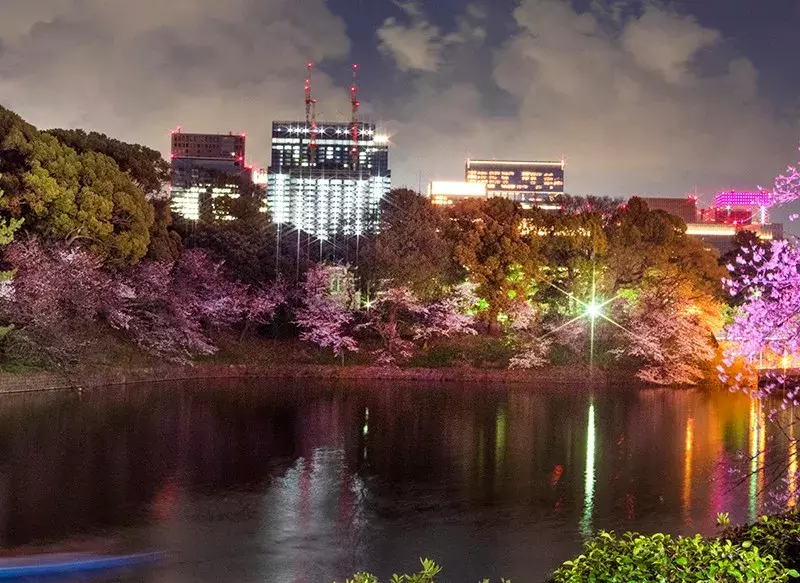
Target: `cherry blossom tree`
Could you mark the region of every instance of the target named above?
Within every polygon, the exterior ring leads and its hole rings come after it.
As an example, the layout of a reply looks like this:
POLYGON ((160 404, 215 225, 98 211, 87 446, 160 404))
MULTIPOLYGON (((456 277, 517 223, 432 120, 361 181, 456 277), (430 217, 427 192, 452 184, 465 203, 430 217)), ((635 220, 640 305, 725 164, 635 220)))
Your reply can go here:
POLYGON ((713 332, 721 326, 721 305, 707 298, 693 297, 688 293, 664 293, 663 289, 657 287, 644 290, 633 303, 627 327, 624 348, 618 349, 615 353, 638 359, 642 364, 636 376, 648 383, 662 385, 695 385, 705 377, 704 365, 713 359, 716 353, 716 343, 713 332))
POLYGON ((510 314, 509 339, 516 351, 509 362, 509 369, 526 369, 539 368, 549 364, 549 351, 554 340, 544 334, 541 325, 540 314, 527 302, 519 305, 515 311, 510 314))
POLYGON ((28 359, 40 358, 58 365, 70 364, 87 353, 98 341, 97 327, 103 320, 104 309, 113 293, 113 281, 101 269, 101 261, 89 252, 63 247, 45 249, 35 238, 23 242, 17 241, 5 250, 4 259, 14 270, 13 280, 3 282, 0 294, 0 322, 6 330, 3 336, 12 337, 15 349, 28 359))
POLYGON ((436 337, 451 337, 461 335, 473 335, 477 334, 475 327, 476 323, 474 313, 479 300, 475 292, 476 286, 470 283, 462 283, 454 288, 450 294, 428 306, 427 311, 427 316, 421 324, 416 327, 414 335, 415 339, 427 340, 436 337))
POLYGON ((375 332, 381 340, 381 348, 374 352, 379 366, 396 366, 412 357, 415 349, 414 340, 425 335, 421 327, 429 311, 408 287, 392 287, 378 295, 377 299, 370 305, 366 315, 366 321, 358 326, 358 330, 375 332))
MULTIPOLYGON (((729 383, 734 387, 754 391, 757 396, 765 397, 770 396, 784 385, 784 376, 781 370, 793 362, 793 357, 800 349, 800 248, 797 244, 786 241, 773 241, 767 249, 761 246, 744 249, 734 262, 727 266, 732 275, 725 283, 730 295, 744 297, 744 301, 726 330, 728 345, 726 351, 725 366, 721 369, 722 380, 729 383), (751 371, 766 361, 766 368, 773 372, 766 372, 762 383, 755 386, 746 384, 747 376, 741 373, 734 374, 730 372, 738 359, 751 371)), ((794 388, 783 394, 787 405, 798 406, 798 389, 794 388)))
POLYGON ((797 200, 800 196, 800 169, 796 166, 788 166, 786 172, 776 177, 774 184, 774 188, 772 192, 773 196, 773 204, 783 204, 797 200))
POLYGON ((301 330, 300 339, 324 348, 330 348, 336 356, 344 357, 345 351, 356 351, 358 347, 355 339, 346 332, 355 315, 331 294, 330 288, 332 273, 325 265, 317 264, 307 271, 305 282, 300 286, 300 305, 295 311, 295 322, 301 330))

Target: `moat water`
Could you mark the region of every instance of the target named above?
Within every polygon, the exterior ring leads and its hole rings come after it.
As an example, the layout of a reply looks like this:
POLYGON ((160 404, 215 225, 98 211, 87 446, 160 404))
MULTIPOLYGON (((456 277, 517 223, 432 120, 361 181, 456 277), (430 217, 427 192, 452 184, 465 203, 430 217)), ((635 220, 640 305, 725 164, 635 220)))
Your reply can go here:
POLYGON ((794 480, 773 480, 767 471, 740 478, 733 470, 751 453, 761 463, 788 461, 788 468, 797 470, 796 454, 760 408, 741 395, 703 390, 640 390, 396 383, 290 383, 264 380, 142 385, 102 390, 0 397, 0 541, 7 554, 59 550, 89 550, 107 552, 164 551, 164 558, 152 568, 113 575, 115 581, 331 583, 363 569, 384 576, 418 567, 418 557, 429 557, 444 565, 443 582, 459 583, 503 576, 518 582, 542 582, 559 563, 578 553, 585 538, 600 529, 713 534, 718 512, 729 512, 733 521, 752 520, 770 498, 770 489, 795 489, 794 480))

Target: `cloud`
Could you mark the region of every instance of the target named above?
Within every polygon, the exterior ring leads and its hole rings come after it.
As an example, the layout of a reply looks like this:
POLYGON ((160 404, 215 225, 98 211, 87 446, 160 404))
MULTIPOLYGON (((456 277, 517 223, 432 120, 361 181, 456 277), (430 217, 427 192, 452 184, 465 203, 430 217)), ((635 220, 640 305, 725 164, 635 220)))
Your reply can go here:
POLYGON ((485 36, 484 28, 472 22, 485 19, 485 14, 479 5, 469 5, 465 15, 459 18, 457 30, 446 34, 427 20, 419 4, 412 2, 396 3, 405 14, 409 23, 404 25, 395 17, 387 18, 376 32, 381 52, 393 59, 398 69, 404 71, 437 72, 445 58, 445 51, 449 47, 472 41, 482 41, 485 36))
POLYGON ((733 54, 718 31, 701 26, 695 19, 652 3, 636 11, 617 9, 616 23, 595 12, 577 10, 566 0, 522 0, 513 15, 517 30, 510 39, 495 52, 491 75, 497 87, 462 79, 456 84, 440 82, 439 89, 419 88, 394 121, 396 149, 393 164, 395 175, 416 185, 420 171, 428 179, 462 177, 465 156, 519 159, 567 159, 567 189, 572 192, 628 196, 635 193, 680 196, 691 189, 746 188, 769 182, 773 174, 791 160, 798 133, 797 120, 782 120, 759 92, 757 71, 749 60, 733 54), (492 105, 498 87, 506 96, 507 106, 492 105))
MULTIPOLYGON (((250 138, 249 151, 265 161, 272 119, 303 116, 302 96, 306 62, 342 59, 351 49, 343 21, 328 10, 325 0, 306 0, 301 3, 290 0, 154 0, 3 0, 3 18, 0 23, 0 102, 42 127, 77 126, 94 129, 167 150, 170 129, 179 124, 197 131, 248 131, 250 138)), ((315 90, 328 106, 346 108, 347 86, 338 86, 322 73, 315 73, 315 90)), ((349 81, 345 68, 342 83, 349 81)))

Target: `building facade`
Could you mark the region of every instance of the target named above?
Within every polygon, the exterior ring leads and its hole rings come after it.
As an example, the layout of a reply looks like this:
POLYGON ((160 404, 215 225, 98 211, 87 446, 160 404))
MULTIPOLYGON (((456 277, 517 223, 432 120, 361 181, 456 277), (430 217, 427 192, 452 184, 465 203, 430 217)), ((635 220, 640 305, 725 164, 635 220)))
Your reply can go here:
POLYGON ((565 181, 565 161, 518 161, 496 160, 477 160, 467 159, 465 176, 466 182, 486 184, 487 197, 503 197, 520 203, 525 207, 551 205, 564 195, 565 181))
POLYGON ((656 197, 645 197, 641 199, 647 204, 649 210, 655 210, 662 211, 680 218, 687 224, 698 222, 699 216, 696 197, 689 196, 684 198, 656 197))
POLYGON ((250 179, 250 170, 245 163, 245 151, 246 137, 242 134, 207 134, 185 133, 178 130, 171 133, 171 186, 170 191, 172 211, 187 219, 198 220, 206 213, 214 216, 214 200, 223 197, 237 198, 240 194, 241 185, 250 179))
POLYGON ((432 181, 428 187, 428 196, 433 205, 442 206, 449 206, 465 200, 474 199, 482 200, 487 198, 487 189, 486 184, 477 182, 439 181, 432 181))
POLYGON ((327 240, 340 236, 360 235, 377 230, 380 218, 380 203, 391 188, 388 138, 378 133, 374 124, 357 123, 358 140, 353 140, 352 124, 320 122, 313 126, 299 121, 277 121, 273 123, 271 161, 267 177, 267 203, 273 221, 279 225, 288 224, 321 240, 327 240))

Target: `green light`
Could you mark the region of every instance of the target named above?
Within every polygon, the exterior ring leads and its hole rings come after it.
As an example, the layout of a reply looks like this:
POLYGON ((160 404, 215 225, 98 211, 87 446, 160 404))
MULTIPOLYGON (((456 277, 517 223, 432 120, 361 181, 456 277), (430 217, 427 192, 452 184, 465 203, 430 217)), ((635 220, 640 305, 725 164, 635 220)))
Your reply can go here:
POLYGON ((593 319, 598 317, 602 314, 601 309, 601 305, 596 304, 593 300, 586 308, 586 315, 593 319))

